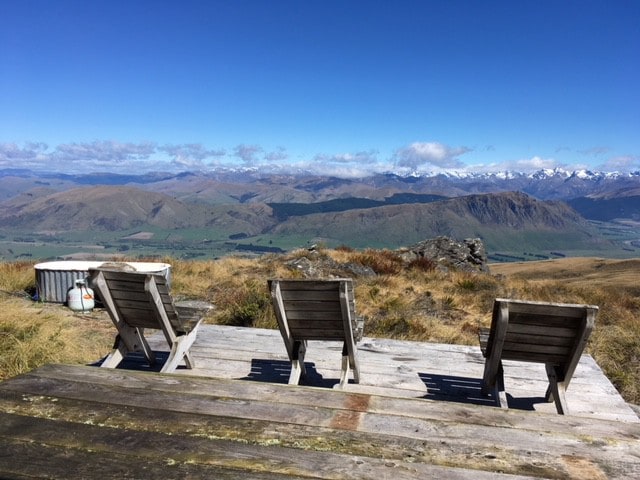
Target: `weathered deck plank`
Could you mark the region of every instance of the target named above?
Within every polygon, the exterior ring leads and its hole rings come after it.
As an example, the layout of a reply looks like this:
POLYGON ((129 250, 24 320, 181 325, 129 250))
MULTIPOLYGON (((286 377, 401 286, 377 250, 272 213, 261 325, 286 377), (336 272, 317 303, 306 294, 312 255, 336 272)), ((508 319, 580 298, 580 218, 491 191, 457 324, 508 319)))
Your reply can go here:
MULTIPOLYGON (((415 397, 490 405, 495 402, 480 394, 484 362, 479 346, 465 346, 365 338, 358 344, 362 375, 360 385, 349 384, 346 390, 381 395, 415 397)), ((176 372, 224 378, 249 378, 253 380, 286 383, 290 372, 285 348, 278 330, 253 329, 205 325, 191 350, 197 362, 194 370, 180 369, 176 372)), ((640 422, 639 418, 624 401, 590 355, 583 355, 566 395, 570 415, 623 421, 640 422)), ((505 361, 505 377, 510 407, 552 413, 556 411, 554 404, 545 402, 543 398, 548 382, 544 366, 531 363, 505 361)), ((334 342, 309 342, 307 358, 308 385, 330 387, 338 382, 340 373, 336 360, 341 354, 341 344, 334 342)), ((150 338, 153 347, 162 348, 163 339, 157 336, 150 338)))
MULTIPOLYGON (((202 478, 217 471, 232 477, 234 472, 291 475, 283 478, 423 478, 430 476, 453 478, 488 478, 489 471, 548 478, 583 478, 572 475, 576 462, 596 478, 630 478, 640 467, 637 454, 640 443, 640 424, 582 419, 469 405, 453 406, 445 402, 357 394, 327 389, 130 371, 51 365, 0 385, 0 436, 13 452, 31 453, 45 463, 49 452, 55 467, 63 451, 78 463, 94 455, 107 466, 109 457, 131 475, 155 461, 202 478)), ((7 473, 17 466, 13 462, 2 466, 7 473)))
MULTIPOLYGON (((45 475, 51 478, 191 478, 324 479, 377 478, 384 479, 451 478, 468 479, 511 478, 637 478, 640 474, 640 423, 590 357, 584 355, 567 393, 570 416, 558 416, 553 405, 539 403, 546 387, 544 370, 532 369, 526 364, 506 365, 512 409, 504 411, 479 394, 483 363, 479 348, 365 338, 361 344, 362 385, 349 384, 345 391, 329 388, 339 381, 339 372, 334 358, 340 355, 340 344, 309 344, 314 350, 307 386, 288 386, 289 362, 278 331, 206 325, 192 350, 196 360, 196 369, 179 368, 174 374, 159 374, 146 367, 143 359, 132 358, 116 370, 52 364, 0 384, 0 478, 26 478, 45 475)), ((157 335, 150 342, 161 350, 167 349, 157 335)))
MULTIPOLYGON (((27 478, 40 477, 46 471, 48 478, 80 479, 95 478, 170 478, 229 479, 248 478, 261 480, 332 479, 367 479, 396 480, 426 478, 445 478, 455 480, 530 479, 534 477, 465 470, 422 463, 289 448, 252 445, 232 441, 131 431, 105 433, 105 428, 69 425, 60 432, 61 443, 81 437, 84 441, 93 443, 94 448, 70 448, 57 445, 49 446, 44 438, 39 442, 10 442, 4 452, 21 460, 7 465, 4 478, 27 478), (122 434, 126 435, 126 442, 122 442, 122 434)), ((25 429, 24 425, 16 422, 15 427, 25 429)), ((51 424, 50 428, 59 428, 59 424, 51 424)))

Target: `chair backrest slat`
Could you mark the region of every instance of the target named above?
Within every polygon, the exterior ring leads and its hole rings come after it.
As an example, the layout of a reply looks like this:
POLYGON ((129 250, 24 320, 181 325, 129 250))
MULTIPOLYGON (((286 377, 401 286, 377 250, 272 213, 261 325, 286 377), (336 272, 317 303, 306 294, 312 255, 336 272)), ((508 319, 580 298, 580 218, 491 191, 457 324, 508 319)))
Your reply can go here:
POLYGON ((339 279, 335 280, 273 280, 269 282, 270 288, 277 282, 279 294, 290 335, 295 340, 345 340, 344 322, 340 294, 341 285, 346 285, 348 297, 348 308, 351 315, 352 325, 355 330, 355 302, 353 296, 353 286, 350 279, 339 279))
MULTIPOLYGON (((146 288, 147 280, 153 278, 158 289, 166 314, 174 328, 180 329, 180 323, 166 279, 161 273, 134 272, 103 269, 95 269, 102 275, 109 291, 102 293, 110 295, 120 315, 130 326, 140 328, 160 328, 156 310, 150 300, 150 295, 146 288)), ((99 289, 98 295, 102 294, 99 289)))
POLYGON ((268 281, 268 285, 276 318, 291 363, 290 384, 298 384, 301 377, 306 373, 304 358, 307 347, 307 341, 314 340, 342 342, 342 365, 339 385, 343 389, 348 382, 349 369, 353 369, 353 381, 359 383, 360 375, 356 343, 361 338, 362 322, 356 318, 353 282, 349 279, 311 280, 287 280, 273 279, 268 281))
POLYGON ((544 303, 540 302, 530 302, 502 299, 496 299, 494 309, 494 320, 497 321, 498 313, 502 307, 506 305, 508 310, 508 320, 501 353, 502 359, 545 363, 559 365, 565 370, 574 368, 577 362, 576 353, 580 354, 592 329, 597 307, 586 305, 544 303))

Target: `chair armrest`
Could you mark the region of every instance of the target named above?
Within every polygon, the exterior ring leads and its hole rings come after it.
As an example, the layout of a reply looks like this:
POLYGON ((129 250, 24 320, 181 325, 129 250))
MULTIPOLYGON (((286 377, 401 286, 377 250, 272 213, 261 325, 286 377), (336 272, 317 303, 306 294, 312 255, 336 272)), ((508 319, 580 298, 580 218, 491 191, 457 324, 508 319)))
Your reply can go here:
POLYGON ((196 327, 210 311, 214 309, 214 305, 207 302, 195 300, 183 300, 175 303, 175 308, 178 315, 181 326, 181 330, 188 333, 196 327))

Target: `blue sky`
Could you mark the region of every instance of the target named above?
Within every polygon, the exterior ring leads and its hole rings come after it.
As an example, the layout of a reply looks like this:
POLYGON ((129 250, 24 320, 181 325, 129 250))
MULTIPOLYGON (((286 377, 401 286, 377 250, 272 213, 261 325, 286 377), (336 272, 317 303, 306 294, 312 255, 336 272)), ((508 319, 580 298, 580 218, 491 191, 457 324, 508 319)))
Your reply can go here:
POLYGON ((627 171, 640 169, 640 2, 636 0, 408 1, 271 1, 0 0, 0 168, 10 167, 72 171, 124 171, 206 169, 239 164, 275 170, 302 168, 348 176, 390 170, 404 172, 527 170, 558 167, 627 171))

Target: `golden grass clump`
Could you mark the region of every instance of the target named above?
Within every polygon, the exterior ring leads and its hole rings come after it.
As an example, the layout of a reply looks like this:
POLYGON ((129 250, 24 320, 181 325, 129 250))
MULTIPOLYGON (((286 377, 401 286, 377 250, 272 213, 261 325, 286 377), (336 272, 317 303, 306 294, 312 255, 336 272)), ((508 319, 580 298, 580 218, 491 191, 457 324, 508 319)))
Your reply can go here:
POLYGON ((640 297, 629 293, 625 289, 610 285, 609 287, 599 288, 588 287, 577 290, 577 294, 583 293, 582 299, 586 302, 598 305, 600 309, 588 351, 593 357, 619 391, 624 398, 633 403, 640 404, 640 321, 640 297))
POLYGON ((106 318, 92 318, 91 314, 80 316, 73 315, 68 309, 60 306, 44 306, 25 299, 11 298, 4 296, 1 300, 0 330, 0 380, 23 373, 48 363, 91 363, 97 361, 109 351, 113 343, 114 331, 111 321, 106 318))
POLYGON ((212 302, 216 307, 207 320, 211 323, 269 328, 276 328, 276 323, 271 308, 270 299, 267 289, 267 280, 271 278, 292 276, 291 272, 272 256, 260 257, 261 260, 230 256, 214 261, 171 261, 173 279, 172 288, 175 298, 196 298, 212 302))
POLYGON ((34 277, 33 262, 7 262, 5 263, 0 263, 0 291, 4 292, 13 293, 19 292, 24 293, 33 287, 35 283, 34 277))
POLYGON ((358 253, 352 254, 353 261, 357 262, 372 269, 376 274, 385 275, 396 275, 403 269, 403 259, 397 254, 388 250, 378 250, 368 249, 358 253))

